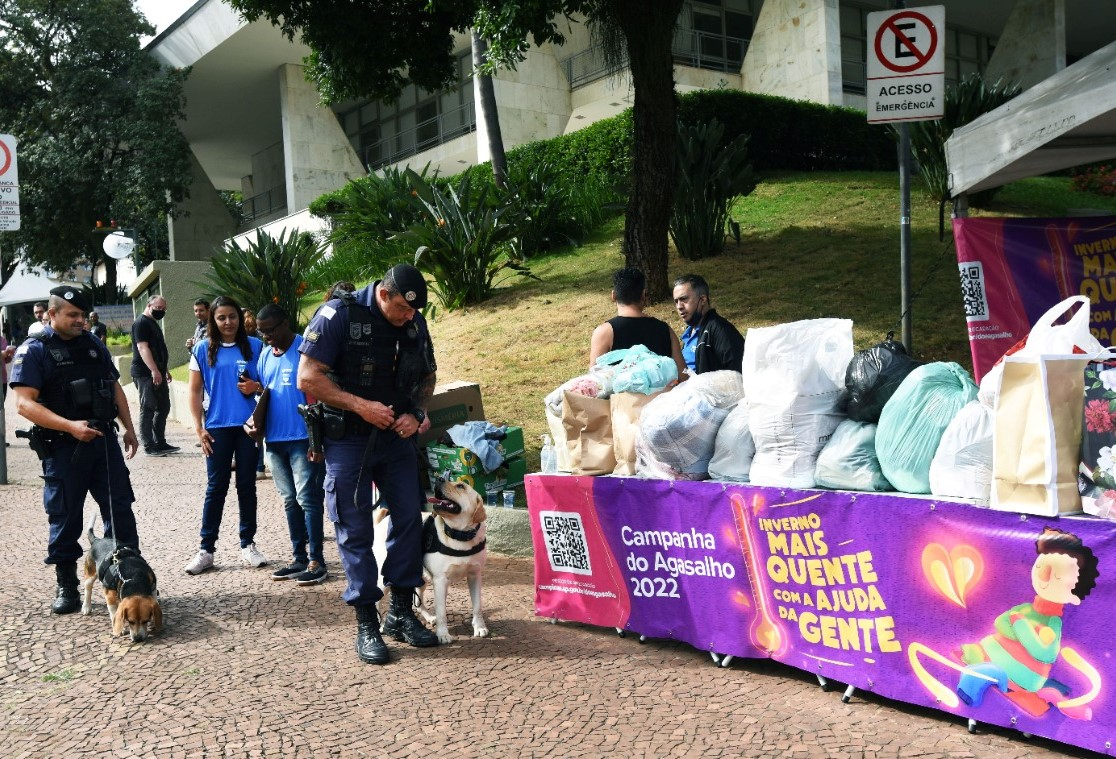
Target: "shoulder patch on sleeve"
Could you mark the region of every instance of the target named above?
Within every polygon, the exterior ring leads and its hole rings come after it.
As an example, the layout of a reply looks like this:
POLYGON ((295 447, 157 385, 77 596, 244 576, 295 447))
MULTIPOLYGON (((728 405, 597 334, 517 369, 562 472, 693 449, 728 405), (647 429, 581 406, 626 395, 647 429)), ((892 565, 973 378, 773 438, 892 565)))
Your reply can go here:
POLYGON ((332 307, 328 305, 323 305, 319 312, 319 315, 327 319, 331 319, 337 314, 336 310, 332 307))
POLYGON ((30 344, 22 344, 17 350, 15 355, 19 356, 24 354, 28 352, 30 348, 30 344))
POLYGON ((321 333, 313 330, 308 327, 305 332, 304 337, 304 341, 314 344, 320 339, 321 333))

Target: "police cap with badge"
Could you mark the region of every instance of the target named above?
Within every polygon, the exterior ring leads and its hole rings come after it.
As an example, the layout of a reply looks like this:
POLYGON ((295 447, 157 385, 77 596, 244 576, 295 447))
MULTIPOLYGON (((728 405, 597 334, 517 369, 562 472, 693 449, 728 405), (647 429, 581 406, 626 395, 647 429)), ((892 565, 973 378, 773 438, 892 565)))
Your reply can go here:
POLYGON ((50 296, 58 296, 83 312, 88 313, 92 308, 83 290, 69 285, 63 285, 54 288, 49 291, 50 296))
POLYGON ((426 282, 420 271, 413 266, 406 264, 400 264, 391 268, 384 276, 384 282, 389 288, 400 293, 409 306, 420 311, 427 303, 427 287, 426 282))

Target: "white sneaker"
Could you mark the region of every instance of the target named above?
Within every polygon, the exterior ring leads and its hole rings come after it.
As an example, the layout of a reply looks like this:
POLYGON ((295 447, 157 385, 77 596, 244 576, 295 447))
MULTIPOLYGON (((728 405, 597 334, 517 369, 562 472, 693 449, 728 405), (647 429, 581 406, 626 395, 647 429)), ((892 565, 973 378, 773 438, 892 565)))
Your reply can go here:
POLYGON ((243 561, 247 564, 254 567, 261 567, 268 564, 268 560, 256 546, 254 542, 241 549, 241 556, 243 561))
POLYGON ((192 575, 197 575, 214 567, 214 554, 203 549, 199 551, 195 557, 185 566, 185 573, 192 575))

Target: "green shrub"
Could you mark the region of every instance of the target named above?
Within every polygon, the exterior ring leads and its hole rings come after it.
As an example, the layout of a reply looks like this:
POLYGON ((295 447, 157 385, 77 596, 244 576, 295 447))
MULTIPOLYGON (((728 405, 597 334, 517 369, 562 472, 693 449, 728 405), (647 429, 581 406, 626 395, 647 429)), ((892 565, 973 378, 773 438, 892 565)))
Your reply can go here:
POLYGON ((310 287, 308 279, 309 274, 324 256, 324 247, 311 233, 289 230, 275 239, 257 228, 256 239, 243 248, 233 241, 220 248, 211 260, 212 270, 208 273, 206 282, 196 284, 212 293, 232 297, 244 308, 258 310, 268 303, 276 303, 289 315, 292 329, 298 330, 300 300, 310 287))
POLYGON ((507 269, 527 274, 526 267, 512 253, 510 242, 516 230, 502 219, 508 206, 495 207, 492 198, 494 186, 489 182, 474 179, 471 170, 459 175, 456 183, 444 188, 438 187, 410 169, 406 173, 415 193, 412 197, 423 218, 399 237, 418 247, 414 257, 414 265, 432 278, 431 288, 443 306, 449 310, 479 303, 488 298, 507 269))
POLYGON ((751 165, 747 159, 747 135, 739 135, 729 143, 723 143, 724 125, 714 118, 709 124, 679 125, 675 152, 675 190, 673 210, 669 228, 670 236, 682 258, 695 260, 718 254, 723 251, 727 223, 732 206, 737 198, 751 193, 756 185, 751 165))
POLYGON ((868 124, 863 111, 735 90, 705 90, 687 93, 679 98, 678 117, 680 124, 706 124, 716 119, 725 124, 725 141, 731 141, 740 135, 749 135, 749 151, 756 171, 861 170, 887 170, 898 166, 895 145, 886 128, 868 124))
POLYGON ((1109 163, 1093 164, 1073 169, 1071 173, 1074 188, 1083 192, 1088 192, 1109 197, 1116 197, 1116 167, 1109 163))

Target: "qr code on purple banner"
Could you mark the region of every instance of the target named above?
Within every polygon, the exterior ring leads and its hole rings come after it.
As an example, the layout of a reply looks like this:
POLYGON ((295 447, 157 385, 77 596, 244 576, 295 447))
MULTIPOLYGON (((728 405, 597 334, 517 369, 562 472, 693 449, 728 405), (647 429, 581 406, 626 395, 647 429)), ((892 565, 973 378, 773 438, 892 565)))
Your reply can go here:
POLYGON ((567 512, 541 511, 540 518, 548 556, 552 571, 589 575, 592 573, 585 533, 580 514, 567 512))
POLYGON ((965 262, 959 264, 960 281, 965 312, 967 321, 987 321, 989 317, 988 301, 986 295, 983 268, 981 262, 965 262))

